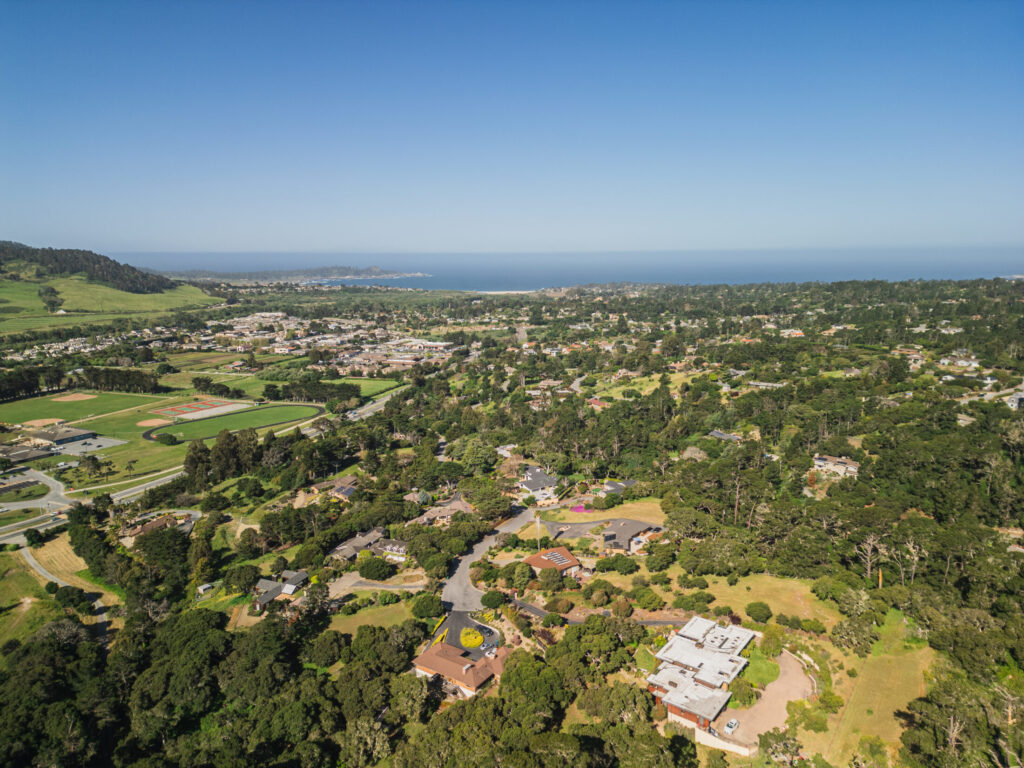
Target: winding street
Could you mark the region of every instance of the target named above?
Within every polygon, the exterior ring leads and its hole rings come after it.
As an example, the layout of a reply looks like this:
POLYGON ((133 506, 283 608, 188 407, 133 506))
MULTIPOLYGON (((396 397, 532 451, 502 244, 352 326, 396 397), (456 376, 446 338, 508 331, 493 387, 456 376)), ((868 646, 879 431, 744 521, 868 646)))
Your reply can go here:
POLYGON ((32 480, 47 486, 49 490, 46 496, 33 500, 14 502, 0 503, 0 511, 36 508, 56 511, 73 504, 74 500, 65 495, 65 485, 40 471, 32 469, 26 469, 18 475, 12 476, 12 480, 32 480))
POLYGON ((494 545, 499 534, 515 532, 534 519, 534 511, 527 507, 508 519, 473 547, 470 552, 460 558, 456 567, 443 587, 442 598, 446 608, 451 611, 476 611, 484 608, 480 600, 483 593, 472 585, 469 575, 471 564, 482 558, 490 547, 494 545))

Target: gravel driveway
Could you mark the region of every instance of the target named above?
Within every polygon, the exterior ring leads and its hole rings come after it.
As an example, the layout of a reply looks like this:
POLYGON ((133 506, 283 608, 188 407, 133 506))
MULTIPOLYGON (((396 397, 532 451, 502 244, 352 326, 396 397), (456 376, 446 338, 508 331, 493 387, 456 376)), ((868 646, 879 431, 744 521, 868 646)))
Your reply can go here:
POLYGON ((719 734, 724 734, 724 726, 732 718, 739 719, 740 725, 730 738, 748 745, 756 745, 760 734, 785 725, 787 717, 786 704, 790 701, 805 699, 813 693, 812 683, 797 660, 792 655, 784 652, 778 659, 780 670, 779 678, 765 687, 761 697, 753 706, 746 710, 726 709, 712 725, 719 734))

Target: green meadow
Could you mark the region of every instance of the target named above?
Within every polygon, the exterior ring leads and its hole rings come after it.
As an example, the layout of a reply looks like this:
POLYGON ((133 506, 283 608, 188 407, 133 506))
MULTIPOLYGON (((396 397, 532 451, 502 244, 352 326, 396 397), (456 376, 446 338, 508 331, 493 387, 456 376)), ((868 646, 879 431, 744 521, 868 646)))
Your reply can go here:
POLYGON ((73 393, 67 392, 60 393, 0 404, 0 422, 15 424, 38 419, 62 419, 66 421, 75 421, 92 416, 102 415, 136 406, 148 407, 167 398, 154 396, 118 393, 84 393, 95 395, 89 399, 63 402, 56 399, 73 393))
POLYGON ((283 405, 281 406, 265 406, 203 419, 180 423, 158 429, 155 434, 169 433, 183 441, 212 438, 225 429, 233 431, 251 428, 260 429, 271 426, 284 426, 291 422, 297 422, 313 418, 319 413, 319 408, 307 405, 283 405))

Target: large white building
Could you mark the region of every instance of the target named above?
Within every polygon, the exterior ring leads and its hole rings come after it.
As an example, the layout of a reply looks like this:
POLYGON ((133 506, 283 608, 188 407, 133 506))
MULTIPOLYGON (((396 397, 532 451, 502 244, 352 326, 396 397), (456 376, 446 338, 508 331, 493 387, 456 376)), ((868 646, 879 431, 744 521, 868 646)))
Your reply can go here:
POLYGON ((706 730, 727 704, 732 694, 726 689, 747 664, 747 660, 739 655, 754 637, 753 631, 740 627, 719 625, 713 621, 695 616, 658 651, 656 657, 661 663, 652 675, 647 678, 648 689, 666 708, 671 719, 706 730))

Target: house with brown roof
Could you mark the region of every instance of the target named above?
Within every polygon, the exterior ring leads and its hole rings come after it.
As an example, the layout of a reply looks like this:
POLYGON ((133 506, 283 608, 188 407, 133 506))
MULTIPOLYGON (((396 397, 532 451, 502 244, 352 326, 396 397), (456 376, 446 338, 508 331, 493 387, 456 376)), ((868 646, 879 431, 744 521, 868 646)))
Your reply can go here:
POLYGON ((454 515, 458 513, 472 514, 476 511, 460 492, 456 492, 452 497, 435 505, 419 516, 409 521, 409 524, 430 525, 446 526, 450 524, 454 515))
POLYGON ((430 678, 439 677, 459 695, 469 698, 475 695, 492 678, 499 679, 503 671, 504 662, 511 652, 507 646, 499 647, 493 654, 477 660, 471 659, 465 651, 443 642, 437 642, 430 646, 421 654, 413 660, 413 671, 417 676, 430 678))
POLYGON ((561 576, 575 577, 581 574, 581 563, 566 547, 558 547, 546 550, 529 557, 524 560, 534 571, 538 575, 544 568, 555 568, 561 576))

